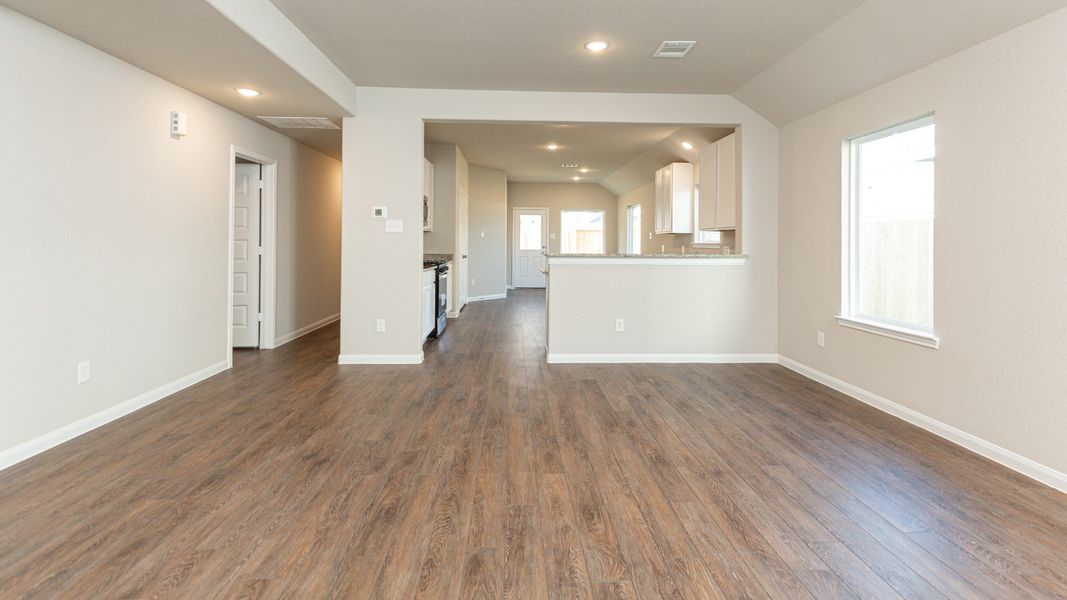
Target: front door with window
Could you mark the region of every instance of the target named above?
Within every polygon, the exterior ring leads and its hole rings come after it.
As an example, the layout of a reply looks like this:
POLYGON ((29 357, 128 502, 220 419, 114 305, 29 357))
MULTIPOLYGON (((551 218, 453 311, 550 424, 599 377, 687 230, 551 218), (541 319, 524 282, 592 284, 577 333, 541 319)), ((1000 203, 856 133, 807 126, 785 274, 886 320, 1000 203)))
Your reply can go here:
POLYGON ((545 288, 546 278, 543 269, 545 265, 545 258, 544 254, 547 249, 548 231, 548 209, 528 209, 516 208, 514 212, 513 231, 514 244, 513 253, 513 286, 517 288, 545 288))

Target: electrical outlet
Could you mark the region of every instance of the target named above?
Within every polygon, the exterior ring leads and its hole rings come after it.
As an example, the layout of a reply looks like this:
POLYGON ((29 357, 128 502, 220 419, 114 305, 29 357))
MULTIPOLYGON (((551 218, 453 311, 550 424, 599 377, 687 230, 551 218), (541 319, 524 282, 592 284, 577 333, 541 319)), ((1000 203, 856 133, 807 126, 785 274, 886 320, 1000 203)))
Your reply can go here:
POLYGON ((818 347, 824 347, 825 345, 825 336, 823 331, 817 331, 817 340, 816 342, 818 347))
POLYGON ((90 361, 83 361, 78 364, 77 369, 77 378, 78 384, 82 384, 91 380, 91 365, 90 361))
POLYGON ((476 279, 472 278, 470 281, 470 284, 472 287, 476 285, 476 279))
POLYGON ((385 320, 383 319, 377 319, 376 322, 376 332, 385 332, 385 320))
POLYGON ((623 332, 624 330, 624 319, 620 318, 617 318, 615 322, 615 328, 616 332, 623 332))

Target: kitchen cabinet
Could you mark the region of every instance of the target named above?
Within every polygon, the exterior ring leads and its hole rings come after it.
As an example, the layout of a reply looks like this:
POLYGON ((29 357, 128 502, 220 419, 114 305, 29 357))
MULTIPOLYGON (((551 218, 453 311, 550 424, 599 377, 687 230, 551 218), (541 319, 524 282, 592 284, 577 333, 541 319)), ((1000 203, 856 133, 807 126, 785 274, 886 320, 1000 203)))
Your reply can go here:
POLYGON ((740 205, 740 163, 738 153, 737 134, 733 133, 708 146, 700 153, 700 188, 698 212, 699 218, 698 229, 728 230, 737 228, 740 205))
POLYGON ((671 233, 693 233, 694 164, 689 163, 675 162, 660 169, 655 174, 655 234, 671 233))
POLYGON ((424 158, 423 177, 423 231, 433 231, 433 226, 434 188, 433 184, 434 174, 434 165, 428 160, 424 158))
POLYGON ((427 337, 435 328, 436 322, 436 315, 435 310, 437 298, 436 297, 436 273, 434 268, 422 270, 421 305, 421 334, 423 338, 427 337))

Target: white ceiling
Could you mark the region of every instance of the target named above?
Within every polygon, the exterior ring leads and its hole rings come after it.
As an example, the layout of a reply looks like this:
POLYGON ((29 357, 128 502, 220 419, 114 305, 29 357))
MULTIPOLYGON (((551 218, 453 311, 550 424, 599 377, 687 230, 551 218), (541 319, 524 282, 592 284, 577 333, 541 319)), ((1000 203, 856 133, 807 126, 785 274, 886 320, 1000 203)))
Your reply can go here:
POLYGON ((438 2, 423 0, 272 0, 356 85, 439 88, 574 91, 711 93, 729 93, 856 6, 863 0, 589 0, 467 0, 460 2, 438 2), (651 55, 663 40, 697 40, 697 44, 685 59, 652 59, 651 55), (581 45, 591 39, 607 39, 613 46, 601 55, 591 55, 581 45))
MULTIPOLYGON (((1067 0, 666 0, 651 2, 628 0, 468 0, 450 3, 421 0, 281 0, 224 1, 225 6, 251 18, 267 17, 275 5, 356 84, 432 88, 637 92, 723 93, 734 95, 777 124, 786 123, 1066 6, 1067 0), (698 41, 687 59, 651 59, 654 48, 667 39, 698 41), (601 55, 590 55, 580 44, 595 37, 609 40, 613 46, 601 55)), ((244 115, 325 116, 336 120, 350 113, 210 5, 224 0, 0 0, 10 7, 244 115), (265 95, 249 101, 231 91, 239 84, 261 89, 265 95)), ((281 130, 285 134, 340 158, 339 131, 281 130)))
POLYGON ((650 181, 656 169, 675 160, 696 161, 700 149, 709 143, 728 134, 732 129, 666 125, 449 122, 429 122, 425 127, 427 143, 456 144, 471 164, 504 170, 511 182, 571 182, 573 176, 580 176, 583 183, 599 183, 614 193, 619 194, 650 181), (576 168, 563 168, 562 163, 576 163, 591 170, 584 175, 576 168), (688 151, 681 146, 682 139, 694 145, 694 150, 688 151), (554 151, 546 149, 550 142, 560 147, 554 151))
MULTIPOLYGON (((202 0, 0 0, 3 4, 104 51, 252 119, 259 115, 276 116, 327 116, 338 122, 349 113, 202 0), (236 94, 232 89, 239 86, 252 87, 263 92, 262 96, 250 99, 236 94)), ((339 159, 341 155, 341 136, 339 130, 277 130, 339 159)))
POLYGON ((734 92, 734 96, 776 123, 785 124, 953 54, 1061 8, 1067 7, 1067 0, 869 0, 798 47, 762 73, 734 92))

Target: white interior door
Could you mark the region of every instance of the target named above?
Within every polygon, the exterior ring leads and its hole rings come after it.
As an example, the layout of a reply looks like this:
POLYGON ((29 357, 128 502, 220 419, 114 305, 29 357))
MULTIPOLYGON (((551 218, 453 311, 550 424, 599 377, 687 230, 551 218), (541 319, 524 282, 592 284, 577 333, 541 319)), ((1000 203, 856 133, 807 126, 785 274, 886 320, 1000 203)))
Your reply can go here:
POLYGON ((457 195, 456 216, 457 223, 456 242, 457 256, 454 257, 453 269, 455 270, 455 276, 451 278, 455 282, 456 294, 453 311, 457 313, 465 306, 468 296, 469 277, 468 272, 469 255, 468 236, 468 193, 464 190, 459 190, 457 195))
POLYGON ((545 265, 545 254, 548 242, 548 209, 529 209, 515 208, 514 212, 513 229, 513 264, 512 272, 513 286, 517 288, 545 288, 546 279, 542 269, 545 265))
POLYGON ((260 219, 261 189, 260 172, 261 166, 257 164, 235 164, 234 212, 233 317, 233 347, 259 347, 260 283, 260 252, 261 242, 260 219))

